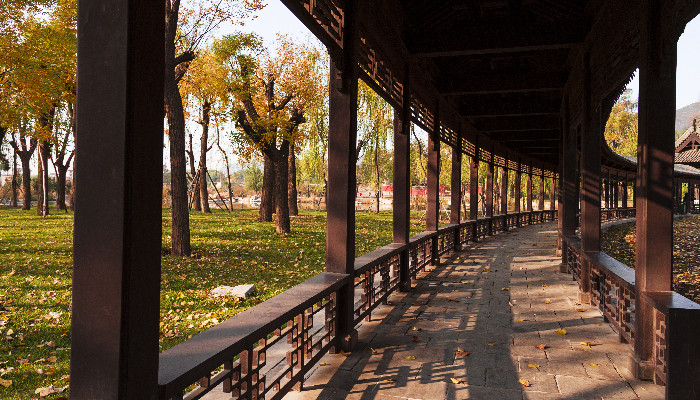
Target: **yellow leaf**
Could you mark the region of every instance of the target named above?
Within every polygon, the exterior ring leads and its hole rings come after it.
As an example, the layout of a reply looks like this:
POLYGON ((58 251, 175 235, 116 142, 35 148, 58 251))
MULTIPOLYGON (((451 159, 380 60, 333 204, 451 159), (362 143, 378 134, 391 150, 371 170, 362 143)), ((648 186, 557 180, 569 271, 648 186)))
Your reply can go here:
POLYGON ((403 357, 407 360, 415 360, 416 358, 415 356, 410 355, 403 357))
POLYGON ((328 364, 326 362, 322 362, 318 365, 325 366, 328 364))
POLYGON ((593 363, 588 364, 592 367, 600 367, 600 364, 594 363, 593 363))
POLYGON ((551 302, 552 301, 549 300, 545 301, 545 304, 551 304, 551 302))
POLYGON ((519 382, 523 387, 530 387, 532 386, 530 382, 527 380, 523 379, 519 379, 518 383, 519 382))
POLYGON ((462 358, 467 356, 471 353, 470 352, 464 351, 458 351, 455 353, 455 357, 458 358, 462 358))
POLYGON ((57 357, 56 356, 52 356, 48 358, 47 361, 52 362, 50 363, 55 363, 57 361, 57 357))
POLYGON ((537 346, 534 346, 539 349, 543 350, 547 348, 547 345, 545 344, 541 344, 537 346))
POLYGON ((579 312, 583 312, 586 310, 579 308, 577 308, 576 311, 579 312))
POLYGON ((493 347, 491 346, 495 346, 496 343, 487 343, 487 345, 493 347))
POLYGON ((392 378, 387 378, 383 380, 386 382, 394 382, 396 381, 392 378))
POLYGON ((450 378, 450 381, 451 379, 452 383, 457 384, 464 384, 464 381, 461 379, 454 378, 450 378))
POLYGON ((509 287, 504 287, 500 290, 505 291, 509 291, 509 287))
POLYGON ((5 386, 3 387, 8 388, 11 384, 12 386, 12 380, 7 380, 0 378, 0 385, 5 386))
POLYGON ((374 348, 370 348, 371 355, 372 354, 376 354, 377 352, 374 348))
POLYGON ((415 327, 415 326, 411 329, 414 331, 421 331, 422 329, 423 328, 415 327))
POLYGON ((588 346, 589 348, 593 345, 593 341, 583 341, 579 343, 584 346, 588 346))
POLYGON ((513 307, 514 305, 510 300, 508 304, 509 304, 509 306, 513 307))
POLYGON ((529 366, 528 367, 537 369, 539 370, 540 365, 531 363, 527 365, 529 366))
POLYGON ((561 330, 557 330, 554 332, 555 334, 563 336, 567 334, 567 333, 565 329, 559 329, 561 330))
POLYGON ((521 322, 524 322, 529 320, 522 318, 518 320, 521 322))
POLYGON ((342 350, 338 353, 341 355, 345 357, 349 357, 347 356, 349 355, 342 350))

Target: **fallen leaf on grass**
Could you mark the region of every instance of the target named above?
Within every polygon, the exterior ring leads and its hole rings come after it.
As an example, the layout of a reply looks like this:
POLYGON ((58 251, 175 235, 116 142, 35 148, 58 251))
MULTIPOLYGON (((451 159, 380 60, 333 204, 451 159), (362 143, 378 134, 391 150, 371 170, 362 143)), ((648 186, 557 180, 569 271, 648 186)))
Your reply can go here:
POLYGON ((565 329, 562 329, 554 331, 555 334, 562 336, 566 335, 567 333, 565 329))
POLYGON ((527 380, 523 379, 519 379, 518 383, 519 382, 523 387, 530 387, 532 386, 530 382, 527 380))
POLYGON ((50 363, 55 363, 57 361, 57 357, 56 356, 52 356, 48 358, 47 361, 52 362, 50 363))
POLYGON ((542 350, 546 349, 548 346, 545 344, 541 344, 537 346, 535 346, 535 347, 542 350))
POLYGON ((45 344, 49 347, 53 347, 52 348, 56 346, 55 342, 53 341, 51 341, 45 344))
POLYGON ((40 397, 45 397, 51 394, 57 393, 56 392, 52 386, 49 387, 44 387, 36 389, 34 393, 37 394, 39 394, 40 397))
POLYGON ((3 387, 7 388, 12 385, 12 380, 8 380, 2 379, 0 377, 0 385, 5 386, 3 387))
POLYGON ((464 384, 464 381, 461 379, 454 378, 450 378, 451 382, 455 384, 464 384))

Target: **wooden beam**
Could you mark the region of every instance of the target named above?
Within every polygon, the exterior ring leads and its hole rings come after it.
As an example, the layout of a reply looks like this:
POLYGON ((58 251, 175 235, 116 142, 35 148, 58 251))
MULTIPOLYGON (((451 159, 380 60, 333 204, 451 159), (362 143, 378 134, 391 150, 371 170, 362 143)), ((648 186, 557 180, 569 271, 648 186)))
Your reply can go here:
POLYGON ((528 116, 526 117, 488 118, 483 118, 475 119, 475 124, 481 132, 502 132, 506 131, 510 132, 523 131, 551 131, 556 129, 559 125, 559 121, 558 117, 537 116, 532 117, 528 116))
POLYGON ((566 84, 567 74, 563 72, 542 74, 536 73, 518 72, 520 73, 500 73, 484 75, 477 75, 449 77, 442 82, 438 84, 438 90, 441 94, 450 95, 481 94, 510 93, 549 91, 561 91, 566 84))

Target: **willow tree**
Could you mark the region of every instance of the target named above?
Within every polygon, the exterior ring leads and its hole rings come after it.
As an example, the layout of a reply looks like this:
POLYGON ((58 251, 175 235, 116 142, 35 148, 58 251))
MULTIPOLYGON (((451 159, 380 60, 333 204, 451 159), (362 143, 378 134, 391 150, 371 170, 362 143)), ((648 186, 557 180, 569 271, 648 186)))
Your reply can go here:
POLYGON ((245 142, 250 152, 259 152, 265 157, 261 211, 260 219, 265 219, 264 209, 274 203, 276 232, 287 233, 291 231, 289 212, 289 156, 291 144, 304 133, 297 128, 306 121, 304 114, 307 107, 318 94, 318 88, 326 77, 317 75, 316 64, 319 58, 312 53, 319 51, 308 45, 296 43, 286 36, 278 36, 275 53, 263 49, 259 38, 253 35, 239 34, 225 37, 214 46, 223 63, 229 67, 229 90, 234 103, 234 112, 240 134, 239 138, 245 142))

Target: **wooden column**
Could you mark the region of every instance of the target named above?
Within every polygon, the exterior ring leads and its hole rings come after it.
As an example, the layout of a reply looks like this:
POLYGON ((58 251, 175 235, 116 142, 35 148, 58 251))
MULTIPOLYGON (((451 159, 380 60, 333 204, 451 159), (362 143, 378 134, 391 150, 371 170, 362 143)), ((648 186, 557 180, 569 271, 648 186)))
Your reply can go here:
POLYGON ((428 152, 427 179, 427 199, 426 222, 426 231, 436 231, 438 228, 439 220, 439 186, 440 152, 439 129, 439 121, 436 117, 433 130, 429 135, 428 152))
MULTIPOLYGON (((569 115, 568 96, 564 102, 564 117, 562 137, 561 180, 561 194, 560 211, 561 229, 562 235, 567 236, 574 235, 577 226, 578 198, 577 145, 577 132, 570 127, 569 115)), ((567 262, 567 257, 566 248, 562 247, 562 261, 564 267, 567 262)))
MULTIPOLYGON (((344 52, 341 60, 332 59, 330 64, 329 107, 328 167, 326 256, 326 271, 331 272, 349 274, 354 274, 355 237, 356 151, 357 128, 358 74, 356 63, 356 47, 357 33, 355 17, 355 1, 346 2, 344 34, 344 52)), ((340 291, 337 301, 337 334, 340 348, 346 351, 350 350, 356 341, 357 334, 354 328, 353 308, 354 298, 354 290, 352 282, 340 291)))
MULTIPOLYGON (((665 39, 662 35, 664 28, 662 5, 666 3, 661 0, 642 0, 640 7, 641 11, 639 128, 636 232, 637 236, 635 279, 636 298, 635 343, 635 375, 647 379, 651 378, 654 366, 650 360, 652 356, 654 325, 654 311, 642 294, 648 291, 670 291, 672 287, 672 235, 674 136, 676 85, 676 62, 677 56, 675 39, 665 39)), ((680 388, 667 386, 667 397, 675 391, 680 388)), ((695 369, 690 365, 698 361, 688 359, 688 371, 695 369)), ((687 375, 687 381, 677 383, 686 385, 695 378, 687 375)))
POLYGON ((164 3, 121 0, 78 0, 78 35, 76 127, 76 206, 80 211, 75 214, 73 250, 73 282, 71 348, 71 399, 157 399, 160 297, 162 162, 163 157, 164 25, 164 3))
POLYGON ((557 193, 556 188, 557 186, 556 181, 556 177, 552 176, 550 184, 550 210, 556 210, 556 199, 557 193))
MULTIPOLYGON (((587 53, 584 57, 583 102, 583 113, 581 147, 582 202, 581 207, 581 247, 583 252, 595 252, 600 251, 600 221, 601 195, 600 191, 601 173, 601 143, 603 139, 602 134, 603 130, 601 124, 601 108, 600 104, 593 105, 591 97, 591 80, 589 55, 587 53)), ((590 303, 590 266, 588 262, 583 262, 581 268, 581 277, 579 298, 582 303, 590 303)))
MULTIPOLYGON (((492 218, 493 216, 493 195, 494 179, 493 148, 490 148, 490 154, 489 159, 487 163, 487 170, 486 195, 486 218, 492 218)), ((488 225, 488 235, 492 235, 492 220, 490 219, 488 225)))
POLYGON ((628 179, 626 175, 622 180, 622 208, 627 210, 628 206, 628 179))
POLYGON ((540 186, 538 204, 538 211, 543 211, 544 209, 545 184, 544 172, 543 170, 540 176, 540 186))
MULTIPOLYGON (((452 147, 452 160, 451 183, 450 216, 450 224, 459 224, 461 221, 461 190, 462 182, 461 171, 462 167, 461 136, 461 129, 458 133, 457 146, 452 147)), ((456 229, 454 232, 454 239, 453 241, 455 250, 461 250, 460 237, 460 230, 456 229)))
POLYGON ((532 171, 532 165, 528 166, 527 183, 527 205, 526 210, 529 212, 533 211, 533 192, 532 171))
MULTIPOLYGON (((405 68, 406 76, 403 83, 403 107, 399 110, 394 108, 394 159, 393 188, 394 192, 393 199, 393 243, 408 244, 410 233, 410 115, 410 84, 408 80, 409 70, 405 68)), ((400 255, 399 278, 399 291, 408 291, 411 287, 409 272, 409 253, 407 249, 400 255)))
MULTIPOLYGON (((450 224, 459 224, 461 219, 460 207, 461 203, 461 193, 462 177, 461 179, 462 155, 459 145, 452 148, 452 161, 451 184, 451 196, 450 219, 450 224)), ((457 141, 460 143, 461 139, 457 141)))
POLYGON ((604 195, 603 193, 604 207, 605 209, 609 209, 610 207, 609 197, 610 189, 609 185, 610 187, 609 173, 606 173, 605 177, 601 180, 604 186, 604 195))
POLYGON ((507 167, 503 167, 501 173, 501 185, 500 190, 501 202, 500 207, 502 215, 506 215, 508 210, 508 171, 507 167))
POLYGON ((616 209, 620 207, 619 203, 620 197, 620 181, 618 176, 614 176, 614 185, 613 200, 614 208, 617 208, 616 209))
POLYGON ((519 214, 521 211, 521 188, 522 180, 521 169, 521 165, 519 161, 518 161, 514 179, 514 188, 515 208, 514 210, 515 214, 518 214, 516 218, 516 226, 520 227, 521 218, 519 214))

